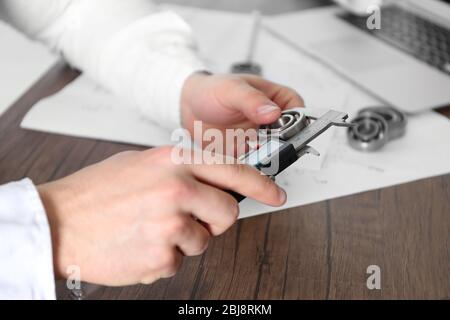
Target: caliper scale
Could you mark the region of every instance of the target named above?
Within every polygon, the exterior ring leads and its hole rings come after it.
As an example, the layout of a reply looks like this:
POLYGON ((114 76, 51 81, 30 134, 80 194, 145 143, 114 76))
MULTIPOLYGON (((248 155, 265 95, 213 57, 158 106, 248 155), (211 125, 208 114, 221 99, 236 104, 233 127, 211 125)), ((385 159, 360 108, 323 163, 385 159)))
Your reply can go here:
MULTIPOLYGON (((318 151, 307 144, 319 136, 329 128, 333 126, 344 127, 350 127, 353 125, 344 121, 349 117, 346 113, 330 109, 326 110, 322 109, 295 108, 284 111, 279 119, 272 124, 261 126, 258 133, 260 142, 259 146, 255 149, 244 155, 240 159, 241 162, 252 166, 260 170, 263 174, 273 178, 298 160, 298 159, 307 154, 320 155, 318 151)), ((242 201, 245 197, 234 192, 230 192, 238 201, 242 201)))

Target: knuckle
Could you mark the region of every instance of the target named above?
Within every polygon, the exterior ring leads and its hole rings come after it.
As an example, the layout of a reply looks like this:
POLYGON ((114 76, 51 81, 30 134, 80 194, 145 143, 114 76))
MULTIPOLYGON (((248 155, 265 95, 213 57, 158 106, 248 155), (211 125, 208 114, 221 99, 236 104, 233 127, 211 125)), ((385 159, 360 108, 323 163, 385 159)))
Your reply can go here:
POLYGON ((151 150, 160 155, 169 155, 173 148, 173 146, 162 146, 160 147, 159 147, 151 149, 151 150))
POLYGON ((258 75, 252 74, 242 74, 241 77, 247 81, 251 82, 256 81, 269 81, 265 79, 258 75))
POLYGON ((147 285, 149 285, 153 283, 159 279, 154 275, 152 273, 151 275, 145 276, 140 280, 140 284, 147 285))
POLYGON ((152 246, 155 241, 155 239, 163 238, 162 236, 164 235, 160 226, 161 225, 156 225, 152 220, 148 221, 149 220, 146 221, 140 225, 139 230, 138 229, 140 239, 141 239, 147 244, 152 246))
POLYGON ((226 86, 227 86, 231 88, 238 86, 243 86, 241 85, 245 82, 244 81, 241 77, 237 76, 229 76, 225 82, 226 86))
POLYGON ((249 171, 249 167, 245 164, 239 164, 241 163, 230 166, 229 167, 231 172, 230 173, 231 177, 234 181, 239 180, 243 178, 247 175, 249 171))
POLYGON ((221 93, 224 92, 229 92, 234 90, 238 87, 241 87, 243 84, 243 80, 237 76, 231 75, 224 78, 222 79, 214 89, 216 91, 214 91, 216 95, 221 93))
POLYGON ((110 159, 117 159, 115 160, 126 159, 132 157, 140 153, 138 151, 130 150, 126 150, 128 151, 123 151, 116 154, 111 157, 110 159))
POLYGON ((244 179, 246 183, 247 181, 252 180, 256 183, 259 175, 260 175, 256 168, 254 173, 258 175, 255 177, 251 167, 246 164, 242 163, 237 163, 232 165, 227 165, 227 167, 229 171, 227 175, 229 177, 229 181, 230 185, 232 188, 240 184, 244 179))
POLYGON ((242 163, 236 163, 238 164, 228 165, 230 172, 229 171, 230 182, 232 183, 232 187, 236 186, 242 182, 246 182, 245 185, 251 184, 248 181, 253 181, 253 184, 258 184, 260 178, 261 180, 261 175, 259 171, 253 168, 246 164, 242 163))
POLYGON ((185 199, 191 198, 195 196, 197 192, 195 185, 191 182, 188 181, 181 178, 177 178, 172 181, 169 186, 171 198, 176 200, 185 199))
POLYGON ((225 213, 226 219, 226 227, 227 229, 236 222, 237 219, 239 215, 239 207, 238 202, 232 197, 230 195, 228 199, 227 197, 225 213))
POLYGON ((191 255, 194 256, 200 255, 204 253, 206 250, 208 246, 210 238, 210 235, 205 232, 198 236, 198 243, 196 248, 194 248, 194 250, 191 255))
POLYGON ((258 180, 253 183, 250 191, 254 197, 256 197, 259 199, 264 200, 272 202, 275 200, 273 199, 278 199, 278 187, 268 176, 260 175, 259 174, 258 180))
POLYGON ((167 249, 161 246, 150 246, 151 250, 149 256, 150 257, 146 257, 142 266, 142 270, 141 279, 148 278, 154 275, 159 272, 162 267, 163 260, 168 251, 167 249))
POLYGON ((281 86, 281 88, 284 92, 285 90, 285 93, 298 95, 297 91, 292 88, 293 87, 285 86, 281 86))
POLYGON ((303 97, 297 93, 296 92, 296 96, 300 103, 300 106, 303 107, 305 103, 303 97))
POLYGON ((146 159, 150 159, 153 161, 160 159, 166 160, 171 154, 173 147, 174 146, 161 146, 163 147, 159 147, 150 149, 143 151, 143 154, 146 159))
POLYGON ((223 207, 223 212, 221 221, 215 227, 214 231, 214 235, 219 235, 223 233, 231 227, 237 221, 239 214, 239 206, 236 200, 230 196, 229 195, 229 199, 226 202, 223 207))
POLYGON ((163 254, 160 261, 162 271, 163 271, 164 276, 170 276, 168 277, 175 275, 177 271, 178 271, 180 266, 181 258, 178 253, 177 253, 173 250, 169 250, 163 254))
POLYGON ((116 156, 123 157, 131 156, 135 155, 139 153, 139 151, 131 150, 126 150, 128 151, 124 151, 117 154, 116 156))
POLYGON ((239 216, 240 211, 239 209, 239 205, 237 201, 233 199, 232 198, 230 205, 230 212, 231 220, 232 218, 231 224, 234 224, 237 220, 239 216))
POLYGON ((250 105, 257 105, 265 103, 267 103, 268 97, 261 92, 255 89, 248 89, 246 93, 246 98, 245 96, 246 103, 248 103, 250 105))
POLYGON ((168 223, 167 230, 165 234, 165 236, 169 238, 173 238, 185 233, 187 229, 188 225, 186 220, 179 217, 177 217, 173 219, 168 223))
POLYGON ((267 193, 271 198, 277 199, 279 190, 279 187, 275 184, 276 183, 267 176, 262 176, 263 180, 260 191, 263 192, 267 193))
POLYGON ((290 87, 286 86, 284 88, 285 93, 287 97, 290 97, 291 101, 298 101, 299 104, 300 102, 300 106, 304 106, 304 100, 303 98, 297 91, 290 87))

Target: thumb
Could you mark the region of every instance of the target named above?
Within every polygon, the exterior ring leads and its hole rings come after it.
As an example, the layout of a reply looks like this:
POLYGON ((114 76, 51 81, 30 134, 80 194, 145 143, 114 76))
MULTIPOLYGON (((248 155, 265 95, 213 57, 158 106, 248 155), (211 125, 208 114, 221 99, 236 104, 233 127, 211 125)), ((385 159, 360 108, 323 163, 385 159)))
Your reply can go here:
POLYGON ((226 107, 240 112, 248 118, 252 122, 258 124, 267 124, 276 121, 281 115, 281 108, 271 100, 262 92, 243 81, 239 83, 234 82, 223 99, 221 99, 225 106, 226 107))

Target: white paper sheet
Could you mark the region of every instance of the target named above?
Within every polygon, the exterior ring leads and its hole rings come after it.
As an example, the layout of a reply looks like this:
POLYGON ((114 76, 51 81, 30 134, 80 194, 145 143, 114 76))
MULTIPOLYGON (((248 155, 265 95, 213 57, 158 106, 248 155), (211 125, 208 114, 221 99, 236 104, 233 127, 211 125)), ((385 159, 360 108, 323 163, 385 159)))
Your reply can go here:
MULTIPOLYGON (((100 88, 86 77, 82 76, 59 93, 41 101, 31 109, 22 122, 23 128, 77 136, 150 146, 170 144, 170 133, 145 119, 135 110, 100 88)), ((332 107, 342 108, 347 89, 338 82, 326 79, 327 70, 319 65, 315 66, 301 60, 297 53, 263 30, 261 36, 255 58, 263 67, 266 78, 292 87, 302 94, 310 107, 332 107)), ((242 61, 246 55, 252 20, 250 15, 201 10, 175 6, 169 6, 183 16, 193 27, 199 46, 200 53, 212 70, 219 73, 228 72, 233 63, 242 61)), ((308 157, 299 165, 303 168, 314 170, 320 169, 331 139, 332 129, 310 144, 322 153, 319 158, 308 157)))
POLYGON ((24 36, 9 26, 0 21, 0 39, 1 43, 0 56, 0 116, 9 107, 46 71, 56 62, 56 57, 51 54, 48 50, 41 45, 28 39, 24 36))

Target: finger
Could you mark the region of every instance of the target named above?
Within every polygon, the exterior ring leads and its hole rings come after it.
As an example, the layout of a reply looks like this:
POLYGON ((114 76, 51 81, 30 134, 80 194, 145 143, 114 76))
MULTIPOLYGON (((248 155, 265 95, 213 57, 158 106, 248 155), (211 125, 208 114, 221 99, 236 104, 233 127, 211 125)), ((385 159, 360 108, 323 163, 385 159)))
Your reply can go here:
POLYGON ((281 108, 269 98, 266 94, 248 84, 246 81, 239 79, 234 79, 228 82, 226 86, 219 89, 224 91, 218 95, 218 100, 226 107, 240 112, 246 116, 250 121, 259 124, 266 124, 274 122, 281 116, 281 108))
MULTIPOLYGON (((141 276, 140 283, 148 285, 162 278, 166 278, 174 276, 181 266, 183 257, 180 251, 174 246, 170 245, 171 246, 164 246, 157 248, 153 248, 150 255, 150 259, 145 262, 143 275, 141 276)), ((144 253, 143 258, 148 259, 148 258, 144 253)))
POLYGON ((297 107, 304 107, 304 101, 302 97, 298 93, 292 89, 288 87, 278 85, 274 85, 273 92, 270 96, 272 97, 273 101, 277 103, 282 109, 287 109, 297 107))
MULTIPOLYGON (((202 225, 191 217, 186 215, 181 218, 182 224, 179 231, 176 234, 173 239, 174 243, 173 244, 178 247, 182 254, 186 256, 196 256, 202 254, 206 249, 211 235, 207 229, 202 225)), ((205 199, 202 200, 205 202, 205 199)))
POLYGON ((264 93, 282 109, 297 107, 304 107, 304 100, 294 89, 272 82, 260 77, 250 75, 246 75, 245 78, 251 85, 264 93))
POLYGON ((252 167, 244 164, 217 164, 213 165, 202 164, 198 165, 190 165, 188 166, 195 177, 201 181, 224 190, 231 190, 243 195, 272 206, 280 206, 284 204, 286 200, 286 194, 283 189, 279 188, 269 177, 262 175, 259 171, 252 167))
POLYGON ((175 248, 171 249, 170 249, 161 257, 160 257, 162 261, 161 262, 162 267, 161 272, 159 277, 162 278, 169 278, 175 275, 180 268, 182 263, 183 258, 181 253, 175 248))
POLYGON ((197 218, 203 222, 212 235, 217 235, 221 234, 234 224, 237 219, 239 212, 238 202, 229 194, 223 191, 205 184, 197 182, 195 195, 189 201, 185 201, 181 206, 182 210, 193 214, 197 218))

